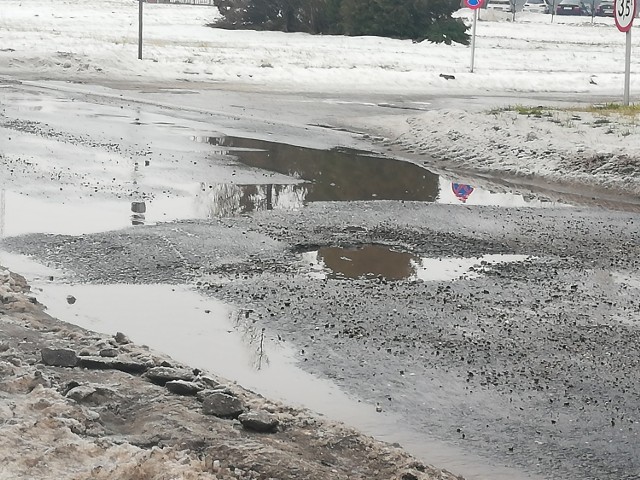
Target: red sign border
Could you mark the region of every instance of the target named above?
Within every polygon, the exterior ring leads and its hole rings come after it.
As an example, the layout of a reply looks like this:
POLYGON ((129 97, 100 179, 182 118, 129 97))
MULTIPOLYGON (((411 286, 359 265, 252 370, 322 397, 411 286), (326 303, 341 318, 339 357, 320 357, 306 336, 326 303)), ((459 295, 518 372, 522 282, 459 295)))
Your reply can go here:
POLYGON ((469 0, 464 0, 465 5, 472 10, 481 8, 484 2, 484 0, 478 0, 478 1, 477 5, 473 6, 469 3, 469 0))
MULTIPOLYGON (((628 26, 624 27, 620 25, 618 18, 617 11, 617 6, 620 0, 614 0, 614 18, 616 26, 620 32, 627 32, 631 29, 638 10, 638 5, 637 0, 634 0, 634 11, 628 26)), ((466 2, 468 0, 465 0, 465 4, 466 2)))

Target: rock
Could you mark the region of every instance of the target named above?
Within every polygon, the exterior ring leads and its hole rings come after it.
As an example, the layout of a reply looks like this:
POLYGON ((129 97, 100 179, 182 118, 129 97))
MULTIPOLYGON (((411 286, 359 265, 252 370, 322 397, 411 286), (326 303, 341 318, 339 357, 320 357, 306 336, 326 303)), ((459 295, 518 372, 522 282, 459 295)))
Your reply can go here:
POLYGON ((215 389, 219 388, 221 385, 218 381, 209 376, 205 375, 199 375, 194 379, 197 381, 208 388, 215 389))
POLYGON ((74 304, 76 301, 76 297, 75 297, 72 295, 67 295, 66 300, 68 304, 74 304))
POLYGON ((75 367, 78 363, 78 357, 75 351, 68 349, 59 349, 43 348, 41 351, 42 361, 45 365, 61 367, 75 367))
POLYGON ((203 398, 203 413, 207 415, 212 415, 223 418, 237 418, 244 410, 244 405, 238 398, 224 393, 217 393, 211 393, 203 398))
POLYGON ((277 428, 279 421, 275 415, 263 410, 259 410, 257 411, 250 411, 239 415, 238 418, 244 428, 258 432, 274 432, 277 428))
POLYGON ((232 396, 236 397, 234 393, 228 386, 221 385, 216 388, 212 389, 207 388, 197 393, 197 397, 199 401, 203 402, 210 395, 216 393, 223 393, 232 396))
POLYGON ((166 382, 165 386, 170 392, 175 393, 181 395, 196 395, 199 391, 203 390, 203 387, 197 383, 183 380, 172 380, 166 382))
POLYGON ((418 476, 411 472, 406 472, 402 475, 401 480, 418 480, 418 476))
POLYGON ((106 348, 101 350, 100 349, 99 355, 102 357, 106 357, 113 358, 118 356, 118 350, 114 348, 106 348))
POLYGON ((143 373, 148 370, 148 366, 145 364, 131 360, 115 359, 103 357, 90 356, 86 357, 80 357, 78 365, 81 367, 89 369, 110 369, 119 370, 127 373, 138 374, 143 373))
POLYGON ((194 375, 190 370, 167 367, 153 367, 148 370, 145 375, 151 382, 163 386, 168 382, 180 380, 190 382, 194 380, 194 375))
POLYGON ((95 388, 87 385, 82 386, 77 386, 69 390, 66 395, 67 398, 71 398, 79 403, 81 402, 91 395, 96 392, 95 388))
POLYGON ((117 392, 110 388, 100 385, 80 385, 72 388, 67 392, 65 396, 74 400, 79 403, 96 405, 100 405, 118 398, 117 392))
POLYGON ((130 339, 123 333, 118 331, 114 337, 114 338, 116 342, 117 343, 121 345, 131 343, 130 339))

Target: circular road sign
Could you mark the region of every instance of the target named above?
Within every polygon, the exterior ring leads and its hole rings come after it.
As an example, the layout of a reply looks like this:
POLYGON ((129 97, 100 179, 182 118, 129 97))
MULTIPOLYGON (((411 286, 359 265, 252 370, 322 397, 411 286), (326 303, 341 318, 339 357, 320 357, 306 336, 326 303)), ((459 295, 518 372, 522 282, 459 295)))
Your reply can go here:
POLYGON ((616 27, 622 32, 628 32, 631 28, 636 13, 637 5, 636 0, 614 0, 614 12, 616 27))
POLYGON ((472 9, 476 9, 480 8, 483 4, 483 0, 464 0, 465 5, 469 8, 472 9))

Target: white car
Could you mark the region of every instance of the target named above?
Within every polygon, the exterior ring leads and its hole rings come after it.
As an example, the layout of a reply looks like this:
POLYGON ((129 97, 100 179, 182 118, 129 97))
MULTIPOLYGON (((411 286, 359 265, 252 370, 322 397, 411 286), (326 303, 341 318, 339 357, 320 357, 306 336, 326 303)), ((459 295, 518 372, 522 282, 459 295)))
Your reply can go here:
POLYGON ((523 12, 539 13, 543 13, 545 14, 550 13, 549 5, 547 4, 546 0, 527 0, 523 7, 523 12))
POLYGON ((512 13, 515 2, 511 0, 488 0, 486 7, 489 10, 501 11, 506 12, 512 13))

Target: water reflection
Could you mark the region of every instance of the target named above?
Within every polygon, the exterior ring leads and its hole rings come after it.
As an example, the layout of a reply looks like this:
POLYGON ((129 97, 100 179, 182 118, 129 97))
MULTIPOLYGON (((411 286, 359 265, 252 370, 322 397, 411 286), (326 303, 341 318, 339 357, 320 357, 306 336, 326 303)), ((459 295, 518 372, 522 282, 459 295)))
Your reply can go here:
POLYGON ((501 206, 555 206, 559 204, 531 194, 525 195, 512 192, 503 186, 497 191, 491 191, 441 176, 413 163, 345 149, 319 150, 260 140, 227 136, 193 137, 195 141, 207 143, 215 147, 216 154, 231 157, 244 165, 286 175, 305 182, 297 185, 278 186, 260 185, 236 185, 221 187, 208 187, 219 189, 210 199, 214 215, 228 215, 259 210, 283 208, 298 208, 310 202, 325 201, 391 200, 501 206), (268 198, 269 189, 278 188, 279 198, 268 198))
POLYGON ((231 313, 230 318, 233 324, 247 346, 253 368, 257 371, 269 366, 270 360, 267 353, 265 333, 266 329, 264 327, 260 328, 254 324, 247 321, 251 311, 249 310, 238 310, 231 313))
POLYGON ((344 279, 382 279, 391 281, 398 280, 447 281, 463 278, 471 278, 479 276, 486 267, 500 263, 524 261, 530 257, 522 255, 491 254, 473 258, 428 258, 397 250, 391 247, 382 245, 365 245, 354 247, 324 247, 316 251, 303 253, 302 258, 305 268, 309 268, 312 275, 321 278, 344 279))
POLYGON ((131 216, 131 221, 132 225, 144 225, 145 222, 146 204, 145 202, 131 202, 131 212, 133 212, 131 216))
POLYGON ((457 183, 451 183, 451 188, 454 194, 462 203, 466 203, 469 197, 474 191, 474 187, 470 185, 457 183))
POLYGON ((225 154, 229 154, 245 165, 279 173, 308 182, 306 186, 305 202, 323 201, 352 201, 377 199, 382 200, 435 201, 438 195, 439 187, 437 175, 413 163, 392 159, 368 155, 361 152, 338 150, 322 150, 306 148, 280 143, 237 137, 202 137, 195 140, 206 142, 217 147, 222 147, 225 154))
POLYGON ((289 185, 269 184, 265 185, 207 184, 201 183, 195 201, 204 207, 207 217, 224 217, 259 211, 278 209, 294 210, 303 207, 306 194, 308 190, 306 184, 289 185))

